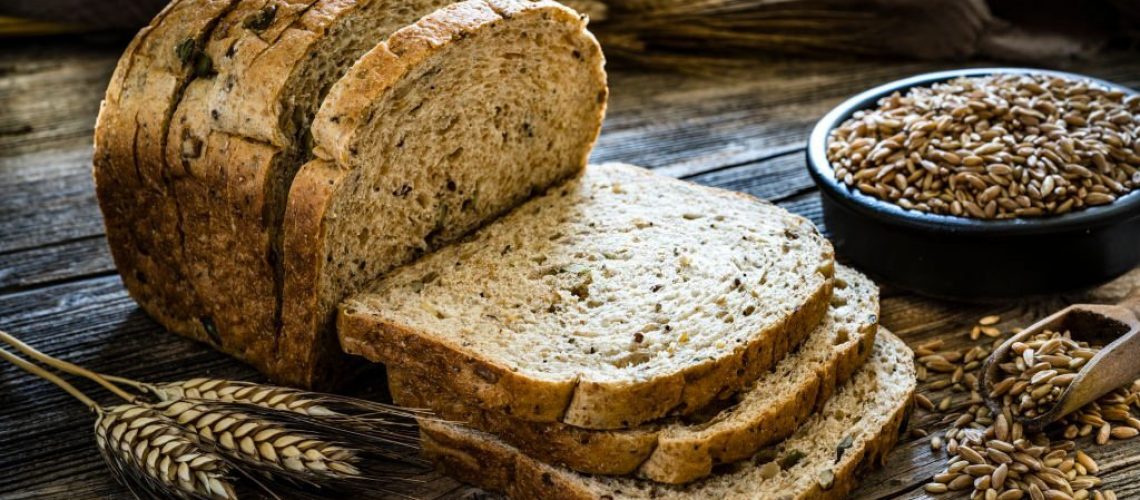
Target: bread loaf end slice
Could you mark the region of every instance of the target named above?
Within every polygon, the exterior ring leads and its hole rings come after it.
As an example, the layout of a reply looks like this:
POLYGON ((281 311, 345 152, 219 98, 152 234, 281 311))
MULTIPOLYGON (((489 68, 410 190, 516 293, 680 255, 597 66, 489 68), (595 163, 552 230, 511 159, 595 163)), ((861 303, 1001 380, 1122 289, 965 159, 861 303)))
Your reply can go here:
POLYGON ((538 461, 491 435, 443 421, 424 419, 420 421, 424 452, 447 472, 464 481, 488 490, 505 493, 509 498, 580 499, 628 498, 679 499, 714 498, 727 500, 768 498, 813 499, 844 498, 858 483, 858 473, 863 469, 881 464, 905 428, 916 383, 913 354, 902 341, 880 328, 870 360, 813 416, 790 437, 778 445, 760 451, 752 459, 733 464, 703 480, 683 486, 668 485, 623 477, 593 476, 574 472, 538 461))
POLYGON ((528 198, 581 171, 599 131, 607 97, 602 51, 578 14, 552 1, 473 0, 445 7, 396 33, 362 57, 330 91, 312 127, 318 158, 304 165, 292 183, 285 222, 284 330, 278 346, 283 370, 305 370, 340 353, 334 329, 336 305, 347 295, 361 290, 367 282, 445 243, 457 239, 528 198))
POLYGON ((535 458, 580 472, 610 475, 632 474, 655 481, 675 484, 686 483, 709 475, 715 466, 747 458, 761 448, 788 437, 870 357, 878 322, 878 289, 872 281, 854 270, 838 265, 828 314, 801 346, 735 396, 715 402, 696 415, 624 430, 596 431, 563 424, 521 420, 471 404, 461 395, 447 392, 446 385, 435 381, 450 374, 423 374, 395 366, 388 366, 389 383, 394 401, 405 406, 433 409, 442 417, 497 436, 535 458))
POLYGON ((627 428, 671 414, 693 414, 722 394, 732 394, 768 370, 806 337, 824 316, 831 291, 834 264, 832 247, 808 221, 755 198, 675 180, 633 166, 611 164, 588 167, 585 175, 549 191, 479 231, 471 239, 440 250, 390 274, 368 292, 345 301, 337 327, 345 350, 394 366, 432 374, 453 393, 468 395, 475 405, 523 420, 563 423, 593 429, 627 428))

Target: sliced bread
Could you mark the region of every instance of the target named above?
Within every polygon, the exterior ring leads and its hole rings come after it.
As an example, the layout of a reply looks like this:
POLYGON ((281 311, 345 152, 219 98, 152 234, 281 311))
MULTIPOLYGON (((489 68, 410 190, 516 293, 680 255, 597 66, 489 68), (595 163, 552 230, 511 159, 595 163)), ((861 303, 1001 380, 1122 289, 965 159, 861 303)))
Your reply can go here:
POLYGON ((667 178, 636 167, 611 164, 591 166, 585 174, 527 203, 460 243, 446 247, 381 279, 370 292, 345 300, 337 327, 345 350, 393 366, 437 375, 434 380, 453 393, 469 395, 473 404, 526 421, 557 421, 593 429, 627 428, 670 414, 693 414, 721 395, 733 393, 768 370, 806 337, 824 316, 830 296, 834 265, 832 247, 807 220, 755 198, 667 178))
POLYGON ((166 160, 174 178, 172 196, 180 209, 184 234, 185 267, 206 310, 201 319, 216 333, 215 343, 279 381, 302 386, 326 385, 333 373, 348 374, 341 363, 329 361, 308 366, 281 367, 277 360, 282 285, 281 230, 288 189, 297 170, 311 155, 309 129, 312 119, 329 89, 358 57, 394 32, 450 1, 446 0, 377 0, 365 1, 323 0, 288 3, 262 0, 243 0, 220 20, 202 49, 213 63, 213 72, 201 75, 188 86, 169 129, 166 160))
POLYGON ((433 375, 417 374, 394 365, 388 368, 392 396, 399 405, 435 409, 442 417, 497 436, 537 459, 581 472, 612 475, 632 474, 658 482, 685 483, 709 475, 715 465, 734 462, 754 454, 758 449, 786 438, 869 358, 878 324, 878 290, 872 281, 852 269, 838 265, 828 314, 799 349, 782 359, 771 372, 765 373, 748 387, 727 400, 715 402, 701 414, 662 423, 652 423, 630 430, 594 431, 559 423, 529 422, 475 406, 461 396, 446 392, 446 384, 436 383, 433 375))
MULTIPOLYGON (((348 373, 330 326, 333 309, 331 305, 312 322, 309 312, 295 323, 314 329, 293 333, 281 342, 285 257, 282 245, 287 194, 298 168, 312 156, 311 121, 332 86, 365 51, 449 0, 176 0, 134 39, 112 79, 96 131, 95 177, 113 253, 127 288, 144 309, 170 330, 207 342, 248 362, 278 381, 309 387, 328 373, 348 373)), ((574 57, 580 70, 564 70, 561 80, 542 74, 512 87, 499 98, 518 105, 512 116, 534 112, 576 122, 564 129, 540 128, 541 120, 519 134, 532 140, 526 157, 503 167, 519 171, 509 186, 492 186, 482 194, 483 212, 446 229, 457 235, 518 201, 547 177, 565 176, 581 168, 599 128, 606 90, 600 50, 578 15, 552 3, 474 0, 465 6, 439 13, 419 28, 409 28, 394 47, 424 56, 422 64, 448 63, 438 68, 445 74, 466 71, 464 58, 502 55, 522 60, 490 62, 497 69, 554 67, 574 57), (526 53, 482 50, 488 42, 462 39, 486 27, 504 25, 540 48, 526 53), (548 147, 565 162, 538 161, 548 147), (469 16, 473 11, 504 13, 488 23, 488 16, 469 16), (542 164, 529 179, 525 161, 542 164), (518 12, 520 20, 505 19, 518 12)), ((413 113, 393 119, 367 106, 389 99, 369 81, 350 84, 356 101, 335 99, 332 108, 369 115, 358 126, 365 128, 419 123, 413 113)), ((357 75, 394 71, 392 83, 413 89, 414 57, 401 57, 406 66, 365 64, 357 75)), ((457 158, 434 165, 410 164, 393 170, 423 168, 484 170, 498 158, 484 153, 480 159, 457 158)), ((485 153, 498 149, 501 137, 466 136, 439 142, 485 153)), ((434 102, 478 123, 477 114, 465 111, 473 95, 437 95, 434 102)), ((305 178, 312 182, 325 182, 364 167, 358 162, 305 178)), ((375 270, 354 267, 354 277, 408 260, 404 252, 381 256, 375 270)), ((496 85, 500 74, 484 74, 465 83, 486 86, 496 85)), ((307 221, 294 227, 320 231, 338 226, 307 221)), ((300 239, 319 240, 326 235, 295 234, 300 239)), ((320 272, 303 270, 304 277, 321 276, 320 272)), ((408 239, 423 240, 422 231, 408 239)), ((435 211, 422 215, 435 220, 435 211)))
POLYGON ((292 183, 285 220, 284 331, 278 343, 281 371, 309 367, 340 352, 334 331, 337 304, 347 295, 360 291, 366 283, 438 246, 461 237, 538 192, 581 171, 599 131, 607 97, 603 55, 582 16, 552 1, 473 0, 448 6, 399 31, 364 55, 331 89, 312 126, 317 159, 304 164, 292 183))
POLYGON ((633 474, 659 482, 684 483, 709 475, 715 465, 745 458, 760 448, 787 437, 868 358, 876 330, 878 310, 877 289, 871 281, 855 271, 841 266, 837 271, 829 313, 799 349, 781 360, 775 368, 729 399, 716 401, 699 414, 660 423, 652 423, 628 430, 595 431, 558 423, 528 422, 473 405, 463 397, 445 392, 432 376, 389 366, 389 381, 394 399, 402 405, 431 408, 447 418, 498 436, 538 459, 586 473, 618 475, 633 474))
POLYGON ((880 328, 871 358, 826 404, 790 437, 778 445, 760 451, 751 459, 727 466, 709 478, 684 486, 667 485, 629 478, 587 475, 542 463, 491 435, 446 422, 425 419, 420 422, 424 452, 447 472, 481 488, 506 493, 510 498, 585 499, 652 498, 657 499, 815 499, 844 498, 858 482, 857 474, 861 468, 880 464, 905 428, 916 383, 913 355, 904 343, 886 330, 880 328))

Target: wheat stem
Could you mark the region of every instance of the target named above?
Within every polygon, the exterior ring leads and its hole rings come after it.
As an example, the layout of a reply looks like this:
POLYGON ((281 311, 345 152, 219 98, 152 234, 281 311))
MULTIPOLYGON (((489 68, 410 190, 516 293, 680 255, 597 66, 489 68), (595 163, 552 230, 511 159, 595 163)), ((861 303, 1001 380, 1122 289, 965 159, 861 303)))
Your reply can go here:
POLYGON ((142 391, 150 389, 153 385, 127 378, 113 375, 101 374, 97 375, 110 382, 123 385, 142 391))
MULTIPOLYGON (((137 399, 137 395, 130 394, 101 375, 74 364, 53 357, 37 350, 4 331, 0 330, 0 339, 26 355, 40 362, 70 374, 81 376, 93 381, 124 400, 133 402, 137 399)), ((125 380, 117 377, 120 381, 125 380)))
POLYGON ((4 349, 0 348, 0 357, 32 374, 48 381, 54 384, 83 403, 94 412, 98 412, 101 409, 97 403, 69 383, 63 380, 56 375, 4 349))

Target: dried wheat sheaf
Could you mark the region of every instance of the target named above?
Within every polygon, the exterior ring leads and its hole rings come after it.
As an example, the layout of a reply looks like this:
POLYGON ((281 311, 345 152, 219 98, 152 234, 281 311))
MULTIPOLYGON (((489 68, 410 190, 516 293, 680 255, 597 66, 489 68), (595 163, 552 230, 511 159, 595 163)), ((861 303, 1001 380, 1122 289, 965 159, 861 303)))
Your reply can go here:
POLYGON ((431 469, 419 455, 417 418, 429 417, 428 413, 360 399, 247 382, 207 378, 157 384, 98 374, 39 352, 2 331, 0 339, 36 361, 63 372, 89 378, 128 402, 114 406, 102 406, 50 371, 1 348, 0 357, 58 386, 88 406, 96 416, 94 431, 97 446, 116 479, 140 498, 229 499, 247 496, 290 498, 332 494, 360 497, 381 495, 406 497, 417 482, 415 478, 431 469))

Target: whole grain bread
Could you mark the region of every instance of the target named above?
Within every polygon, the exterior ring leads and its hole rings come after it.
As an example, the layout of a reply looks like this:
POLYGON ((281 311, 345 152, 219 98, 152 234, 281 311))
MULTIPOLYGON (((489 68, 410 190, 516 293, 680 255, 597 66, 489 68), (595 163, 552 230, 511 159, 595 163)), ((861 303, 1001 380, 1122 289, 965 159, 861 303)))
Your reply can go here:
POLYGON ((706 479, 683 486, 667 485, 624 477, 593 476, 546 464, 529 456, 491 435, 439 420, 424 419, 420 421, 424 452, 447 472, 464 481, 485 489, 505 493, 509 498, 578 499, 621 499, 625 498, 684 499, 818 499, 845 498, 858 482, 857 474, 864 468, 880 464, 905 428, 916 383, 913 355, 903 342, 884 329, 879 329, 871 359, 826 404, 791 436, 778 445, 758 451, 752 459, 729 465, 706 479))
POLYGON ((596 429, 628 428, 670 414, 691 415, 722 395, 732 394, 761 375, 798 345, 824 316, 830 296, 834 266, 832 247, 808 221, 755 198, 667 178, 636 167, 611 164, 591 166, 583 177, 568 182, 527 203, 478 232, 470 240, 446 247, 388 275, 367 292, 344 302, 337 327, 345 350, 393 366, 431 374, 451 392, 470 395, 473 404, 524 420, 555 422, 596 429))
POLYGON ((311 365, 283 367, 277 362, 282 290, 281 228, 289 184, 302 163, 311 156, 310 123, 329 88, 359 56, 396 31, 450 1, 446 0, 375 0, 367 1, 323 0, 292 3, 260 0, 243 0, 216 25, 203 50, 214 62, 214 71, 195 80, 186 91, 168 133, 167 163, 175 173, 173 194, 181 207, 185 239, 186 267, 207 311, 206 315, 221 342, 221 348, 249 362, 279 381, 302 386, 329 385, 333 374, 350 374, 344 363, 331 360, 311 365))
POLYGON ((443 418, 495 435, 531 456, 548 463, 591 474, 621 475, 632 474, 661 483, 686 483, 709 475, 715 466, 749 457, 761 448, 788 437, 850 377, 869 357, 875 336, 879 312, 877 288, 870 279, 847 267, 837 266, 829 312, 801 346, 735 396, 715 403, 698 414, 687 418, 647 424, 630 430, 593 431, 560 423, 529 422, 475 406, 460 395, 450 393, 435 379, 448 374, 422 374, 394 365, 388 367, 389 383, 394 401, 404 406, 433 409, 443 418))
MULTIPOLYGON (((170 330, 203 340, 250 363, 278 381, 306 386, 323 383, 327 374, 348 372, 327 322, 308 322, 315 330, 295 333, 280 344, 284 287, 283 223, 288 190, 300 165, 312 157, 311 121, 332 86, 366 50, 451 0, 176 0, 135 38, 116 71, 97 125, 95 174, 112 250, 129 291, 144 309, 170 330)), ((570 48, 553 35, 567 29, 583 31, 584 21, 570 14, 528 26, 547 52, 534 51, 535 56, 570 48)), ((458 42, 481 21, 464 17, 470 9, 453 9, 427 21, 429 32, 450 21, 458 42)), ((587 58, 601 75, 601 103, 594 87, 581 109, 603 109, 605 88, 600 52, 589 33, 578 35, 593 45, 587 58)), ((584 160, 600 123, 600 111, 580 125, 594 134, 578 143, 570 162, 584 160)), ((506 13, 550 9, 551 4, 509 1, 492 3, 506 13)), ((574 81, 515 91, 539 101, 574 81)), ((488 206, 517 203, 509 192, 505 201, 489 191, 483 203, 488 206)), ((462 53, 440 36, 435 52, 462 53)), ((550 130, 532 130, 538 139, 551 139, 550 130)), ((404 44, 427 39, 406 34, 404 44)), ((341 101, 335 108, 353 110, 341 101)))
POLYGON ((583 17, 554 1, 474 0, 446 7, 401 30, 363 56, 330 91, 312 126, 317 158, 304 165, 293 181, 285 221, 284 329, 278 345, 282 370, 311 366, 339 351, 334 330, 337 304, 347 295, 358 292, 371 280, 443 244, 463 236, 531 196, 581 171, 599 131, 607 97, 603 56, 583 17))

